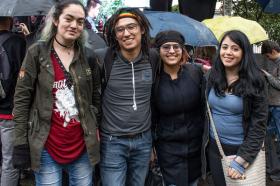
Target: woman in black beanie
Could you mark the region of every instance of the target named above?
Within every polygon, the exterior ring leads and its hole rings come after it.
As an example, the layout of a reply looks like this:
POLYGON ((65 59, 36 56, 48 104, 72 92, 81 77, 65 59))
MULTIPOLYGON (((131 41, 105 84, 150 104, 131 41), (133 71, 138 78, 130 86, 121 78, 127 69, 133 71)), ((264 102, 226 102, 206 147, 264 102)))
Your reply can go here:
POLYGON ((156 137, 155 144, 158 159, 164 181, 167 186, 171 185, 182 186, 196 186, 201 173, 201 161, 200 157, 203 129, 205 114, 202 88, 203 78, 203 73, 201 69, 187 62, 188 54, 184 47, 185 41, 183 36, 178 31, 165 31, 157 34, 155 41, 155 45, 158 49, 160 54, 162 64, 160 74, 157 79, 154 92, 155 104, 154 120, 153 125, 156 137))

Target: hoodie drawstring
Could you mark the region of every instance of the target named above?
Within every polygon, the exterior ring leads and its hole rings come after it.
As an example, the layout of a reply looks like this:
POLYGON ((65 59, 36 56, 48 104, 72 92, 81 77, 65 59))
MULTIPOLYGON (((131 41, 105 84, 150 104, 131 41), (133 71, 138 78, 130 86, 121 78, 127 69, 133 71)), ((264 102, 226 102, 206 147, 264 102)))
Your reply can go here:
POLYGON ((131 62, 132 70, 132 77, 133 91, 133 106, 132 106, 135 111, 137 110, 136 98, 134 97, 136 97, 135 92, 135 82, 134 67, 133 62, 131 62))

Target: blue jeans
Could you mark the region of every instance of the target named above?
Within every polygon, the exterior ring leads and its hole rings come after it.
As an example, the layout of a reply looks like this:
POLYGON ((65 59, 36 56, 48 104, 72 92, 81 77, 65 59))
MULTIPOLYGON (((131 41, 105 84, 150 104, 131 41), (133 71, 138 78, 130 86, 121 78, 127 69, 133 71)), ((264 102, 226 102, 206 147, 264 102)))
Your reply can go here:
POLYGON ((15 169, 14 169, 12 161, 13 148, 14 132, 14 127, 15 123, 11 120, 4 120, 0 119, 0 132, 2 148, 1 150, 2 152, 2 163, 1 182, 1 186, 15 186, 18 184, 19 174, 19 170, 15 169))
POLYGON ((43 150, 41 157, 41 162, 39 171, 34 173, 35 175, 36 186, 42 186, 46 185, 51 186, 61 186, 62 184, 62 171, 63 169, 67 171, 69 176, 69 185, 72 186, 92 186, 92 182, 93 168, 91 164, 90 163, 88 156, 86 152, 82 155, 76 160, 71 163, 67 164, 60 164, 54 161, 47 151, 43 150))
POLYGON ((148 171, 150 158, 151 157, 152 143, 151 132, 150 130, 133 137, 120 137, 112 136, 107 134, 101 133, 101 159, 100 166, 102 186, 140 186, 144 186, 146 176, 148 171))
POLYGON ((267 132, 270 134, 274 134, 275 135, 277 140, 280 141, 280 107, 276 106, 270 106, 269 109, 270 115, 267 128, 267 132))

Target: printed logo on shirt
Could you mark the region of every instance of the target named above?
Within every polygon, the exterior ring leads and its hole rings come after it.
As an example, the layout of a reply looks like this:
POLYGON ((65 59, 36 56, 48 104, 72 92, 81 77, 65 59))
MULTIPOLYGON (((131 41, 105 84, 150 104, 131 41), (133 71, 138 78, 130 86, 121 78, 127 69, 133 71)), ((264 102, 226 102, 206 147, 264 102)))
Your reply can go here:
POLYGON ((146 69, 148 70, 143 70, 142 73, 142 80, 145 81, 152 81, 152 69, 146 69))
POLYGON ((55 106, 56 108, 54 110, 60 117, 64 119, 64 123, 63 126, 66 127, 72 119, 79 121, 78 114, 79 114, 76 105, 74 94, 74 88, 72 85, 70 89, 69 89, 66 84, 66 79, 62 79, 64 80, 60 80, 55 82, 54 81, 53 88, 58 90, 55 91, 55 106))

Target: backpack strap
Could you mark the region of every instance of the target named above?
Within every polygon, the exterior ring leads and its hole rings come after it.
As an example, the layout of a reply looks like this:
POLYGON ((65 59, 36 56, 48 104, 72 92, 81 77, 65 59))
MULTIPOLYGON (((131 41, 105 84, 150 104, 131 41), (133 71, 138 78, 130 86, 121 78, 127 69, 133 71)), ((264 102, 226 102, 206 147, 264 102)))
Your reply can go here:
POLYGON ((99 59, 99 63, 101 70, 101 95, 103 95, 103 93, 107 85, 108 80, 110 76, 111 71, 113 63, 113 59, 115 54, 112 49, 113 48, 104 48, 100 49, 96 49, 95 52, 97 55, 98 61, 99 59))

